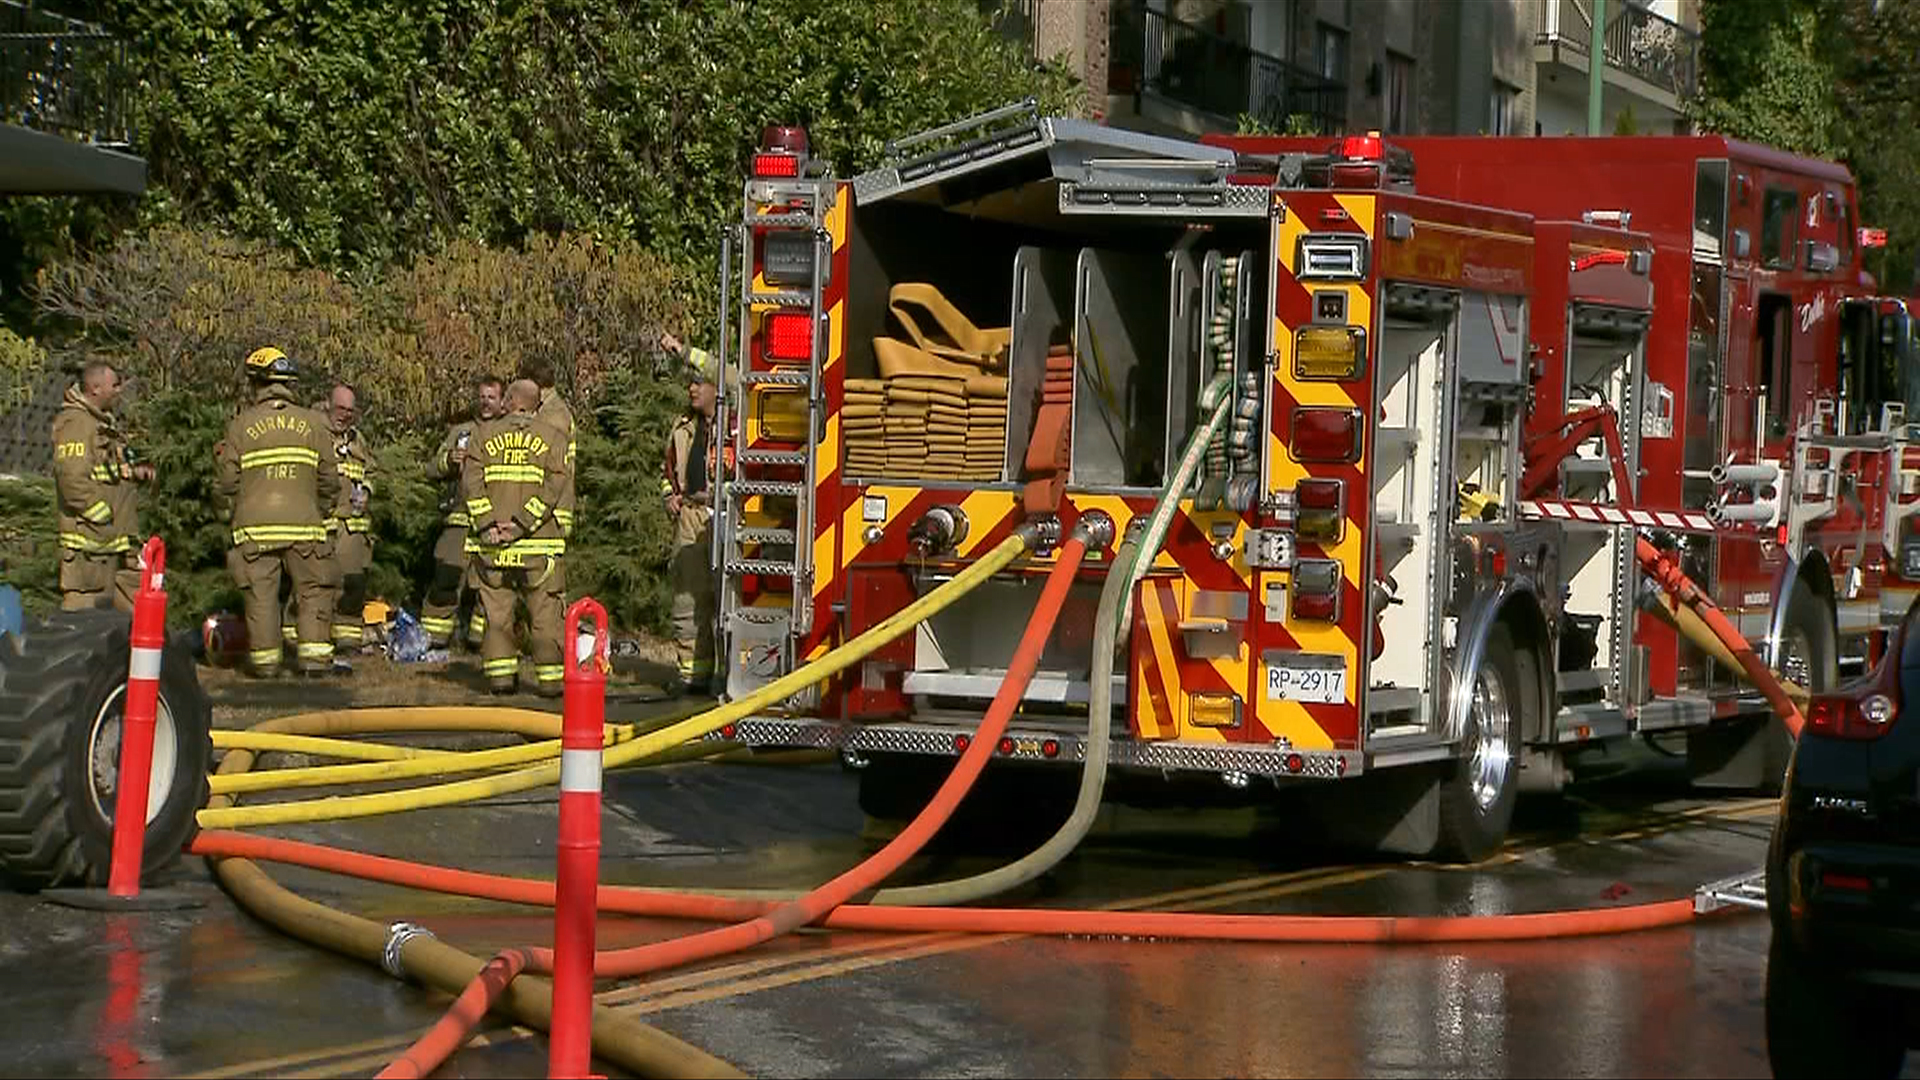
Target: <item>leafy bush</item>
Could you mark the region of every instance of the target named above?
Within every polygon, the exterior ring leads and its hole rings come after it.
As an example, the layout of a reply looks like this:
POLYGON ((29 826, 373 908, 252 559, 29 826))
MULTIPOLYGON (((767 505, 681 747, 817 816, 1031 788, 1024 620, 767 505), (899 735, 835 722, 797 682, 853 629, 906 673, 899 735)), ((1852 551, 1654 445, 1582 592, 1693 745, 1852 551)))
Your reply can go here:
POLYGON ((19 589, 28 614, 40 614, 59 609, 60 599, 58 584, 59 552, 52 480, 39 478, 0 478, 0 578, 19 589))

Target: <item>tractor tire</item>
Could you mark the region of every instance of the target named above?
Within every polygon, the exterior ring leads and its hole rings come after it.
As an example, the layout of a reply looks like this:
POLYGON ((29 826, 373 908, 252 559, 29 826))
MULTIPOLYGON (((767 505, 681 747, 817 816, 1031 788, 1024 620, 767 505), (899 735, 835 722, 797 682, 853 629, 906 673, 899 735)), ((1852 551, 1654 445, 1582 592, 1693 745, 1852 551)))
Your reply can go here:
MULTIPOLYGON (((0 635, 0 878, 27 892, 63 885, 100 885, 108 879, 121 721, 130 655, 130 618, 107 610, 56 613, 21 636, 0 635)), ((194 831, 196 814, 208 799, 211 710, 188 654, 172 643, 164 649, 143 862, 143 880, 156 875, 178 859, 194 831)))
POLYGON ((1438 793, 1439 835, 1435 855, 1446 862, 1474 863, 1493 855, 1506 840, 1517 799, 1522 737, 1531 695, 1520 682, 1521 667, 1510 627, 1503 621, 1491 629, 1482 661, 1467 692, 1473 695, 1460 758, 1444 767, 1438 793))

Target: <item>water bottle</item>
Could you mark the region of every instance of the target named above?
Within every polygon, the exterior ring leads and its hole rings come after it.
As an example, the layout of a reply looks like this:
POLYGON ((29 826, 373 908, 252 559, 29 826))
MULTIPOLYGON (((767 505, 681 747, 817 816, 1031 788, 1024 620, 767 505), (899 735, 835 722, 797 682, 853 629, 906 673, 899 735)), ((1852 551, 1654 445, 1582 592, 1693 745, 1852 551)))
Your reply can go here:
POLYGON ((430 646, 429 636, 413 614, 403 609, 395 617, 393 626, 388 636, 387 648, 390 659, 402 663, 420 662, 426 659, 430 646))

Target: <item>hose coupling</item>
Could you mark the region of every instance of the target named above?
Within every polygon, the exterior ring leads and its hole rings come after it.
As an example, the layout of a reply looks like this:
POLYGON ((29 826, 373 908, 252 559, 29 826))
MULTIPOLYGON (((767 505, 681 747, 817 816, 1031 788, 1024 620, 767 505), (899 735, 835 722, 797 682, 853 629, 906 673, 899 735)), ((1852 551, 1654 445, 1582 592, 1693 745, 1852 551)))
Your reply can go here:
POLYGON ((1100 510, 1089 510, 1079 515, 1074 530, 1075 535, 1091 550, 1103 550, 1112 543, 1116 532, 1114 521, 1108 513, 1100 510))
POLYGON ((434 939, 435 935, 428 929, 420 925, 402 921, 389 924, 387 939, 382 951, 381 967, 395 978, 404 980, 406 976, 402 964, 402 955, 405 945, 416 938, 434 939))
POLYGON ((954 549, 968 536, 968 519, 958 505, 940 505, 930 509, 919 518, 908 531, 909 546, 920 557, 927 557, 954 549))
POLYGON ((1031 539, 1031 549, 1036 553, 1048 553, 1060 543, 1063 533, 1062 525, 1058 516, 1050 513, 1030 516, 1021 527, 1031 539))

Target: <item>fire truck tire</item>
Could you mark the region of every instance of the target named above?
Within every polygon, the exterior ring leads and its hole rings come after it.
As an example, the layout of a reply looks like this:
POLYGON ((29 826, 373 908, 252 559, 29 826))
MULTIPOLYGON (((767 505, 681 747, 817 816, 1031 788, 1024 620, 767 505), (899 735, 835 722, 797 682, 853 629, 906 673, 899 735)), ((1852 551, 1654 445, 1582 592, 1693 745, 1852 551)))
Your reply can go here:
POLYGON ((1479 670, 1475 674, 1462 755, 1444 769, 1438 793, 1439 831, 1436 855, 1446 860, 1466 863, 1477 862, 1495 853, 1506 839, 1517 798, 1522 733, 1533 696, 1520 681, 1521 665, 1510 625, 1501 621, 1491 629, 1479 670))
MULTIPOLYGON (((81 611, 54 615, 21 636, 0 636, 0 876, 19 889, 34 890, 68 884, 103 885, 109 869, 120 725, 130 653, 128 617, 113 611, 81 611)), ((142 875, 148 877, 177 860, 194 831, 196 811, 207 802, 211 708, 199 685, 191 658, 175 644, 164 652, 142 875)))

